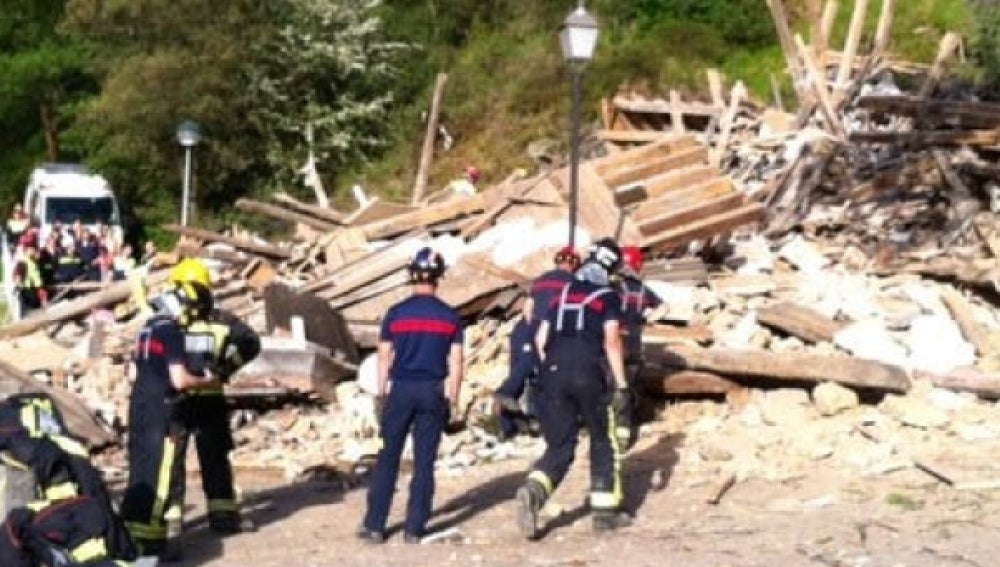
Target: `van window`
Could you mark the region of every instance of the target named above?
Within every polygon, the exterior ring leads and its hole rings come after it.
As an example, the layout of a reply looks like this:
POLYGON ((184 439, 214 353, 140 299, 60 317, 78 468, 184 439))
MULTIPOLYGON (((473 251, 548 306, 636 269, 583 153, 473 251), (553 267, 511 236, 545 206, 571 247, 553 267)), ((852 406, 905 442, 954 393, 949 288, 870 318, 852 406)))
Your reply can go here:
POLYGON ((108 224, 117 224, 118 220, 113 197, 84 198, 68 197, 51 197, 46 200, 46 208, 45 223, 50 224, 56 221, 60 221, 64 224, 68 225, 79 219, 85 224, 94 224, 99 221, 108 224))

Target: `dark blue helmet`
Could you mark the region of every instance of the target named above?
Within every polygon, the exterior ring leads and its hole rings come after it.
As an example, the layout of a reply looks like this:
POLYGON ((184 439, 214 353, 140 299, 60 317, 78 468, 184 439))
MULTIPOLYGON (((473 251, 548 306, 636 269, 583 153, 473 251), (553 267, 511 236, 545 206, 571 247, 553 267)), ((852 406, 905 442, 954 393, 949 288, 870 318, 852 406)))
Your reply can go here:
POLYGON ((435 283, 443 276, 445 269, 445 264, 443 259, 440 254, 428 247, 424 247, 419 250, 414 257, 408 267, 411 283, 435 283))

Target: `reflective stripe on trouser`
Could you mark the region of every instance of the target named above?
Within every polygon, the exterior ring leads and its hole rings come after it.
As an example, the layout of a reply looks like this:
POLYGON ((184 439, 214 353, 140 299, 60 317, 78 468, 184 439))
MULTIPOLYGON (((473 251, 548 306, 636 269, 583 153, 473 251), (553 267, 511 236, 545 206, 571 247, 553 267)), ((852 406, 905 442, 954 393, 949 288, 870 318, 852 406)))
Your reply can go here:
POLYGON ((178 433, 168 436, 168 423, 158 414, 147 420, 131 420, 132 426, 128 443, 129 479, 121 508, 121 515, 132 537, 138 541, 164 541, 168 535, 166 522, 168 510, 175 509, 180 510, 184 500, 184 456, 186 448, 186 437, 178 433))
POLYGON ((435 487, 434 466, 442 433, 446 424, 448 405, 444 397, 443 382, 395 380, 393 384, 382 417, 380 428, 383 444, 373 472, 367 499, 368 507, 363 526, 374 531, 385 531, 399 470, 399 463, 406 439, 412 428, 414 461, 404 530, 409 533, 422 536, 431 513, 435 487))
POLYGON ((620 465, 609 403, 609 394, 602 365, 598 359, 581 358, 577 348, 557 349, 551 349, 543 367, 539 382, 544 402, 543 410, 539 416, 546 445, 546 451, 536 464, 528 478, 539 481, 548 480, 547 490, 552 491, 559 485, 567 473, 574 459, 581 421, 590 434, 591 506, 597 508, 617 508, 621 503, 620 465))
POLYGON ((228 419, 228 410, 224 396, 220 395, 205 395, 190 397, 184 399, 186 420, 185 428, 193 434, 201 474, 202 484, 209 512, 233 512, 237 511, 232 469, 229 457, 234 445, 228 419))

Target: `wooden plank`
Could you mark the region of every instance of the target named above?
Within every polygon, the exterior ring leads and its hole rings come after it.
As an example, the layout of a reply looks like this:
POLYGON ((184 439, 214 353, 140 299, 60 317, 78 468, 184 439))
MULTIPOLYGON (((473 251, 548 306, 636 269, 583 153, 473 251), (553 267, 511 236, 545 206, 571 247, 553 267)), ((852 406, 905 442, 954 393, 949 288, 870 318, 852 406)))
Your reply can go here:
POLYGON ((299 213, 311 215, 317 218, 331 223, 340 225, 344 224, 347 215, 331 208, 302 202, 285 193, 277 193, 271 197, 277 202, 299 213))
POLYGON ((710 93, 712 100, 712 105, 721 111, 727 106, 724 94, 723 77, 721 72, 717 69, 707 69, 706 72, 708 80, 710 93))
POLYGON ((949 32, 942 39, 939 45, 939 50, 935 60, 925 80, 917 94, 919 98, 929 98, 935 90, 944 72, 946 64, 956 53, 961 44, 961 38, 957 33, 949 32))
POLYGON ((412 204, 416 205, 422 201, 426 190, 427 179, 433 158, 435 142, 438 132, 438 123, 440 111, 440 107, 448 77, 446 73, 439 73, 436 78, 423 146, 412 197, 412 204))
POLYGON ((348 270, 341 270, 333 277, 326 288, 315 292, 317 296, 329 301, 344 295, 401 269, 408 265, 411 258, 411 248, 399 246, 384 249, 378 253, 368 257, 363 264, 348 270))
POLYGON ((827 0, 823 11, 820 32, 820 41, 812 40, 814 44, 819 43, 823 44, 823 50, 817 56, 817 61, 821 64, 820 69, 826 69, 827 53, 827 47, 832 34, 833 26, 835 22, 838 9, 838 0, 827 0))
POLYGON ((365 206, 360 208, 345 219, 345 224, 356 226, 372 223, 415 211, 419 208, 404 204, 383 201, 377 197, 373 197, 365 206))
POLYGON ((726 112, 722 115, 720 127, 720 135, 715 145, 713 155, 713 163, 717 166, 721 165, 723 159, 727 153, 730 139, 732 134, 732 130, 741 100, 748 95, 745 87, 740 80, 734 86, 730 95, 730 104, 726 112))
POLYGON ((696 203, 689 206, 676 208, 663 214, 646 219, 638 225, 640 232, 644 235, 656 234, 672 228, 680 226, 736 208, 743 204, 744 198, 741 193, 731 192, 706 201, 696 203))
POLYGON ((975 318, 972 307, 962 295, 952 289, 946 288, 941 291, 942 299, 952 316, 958 324, 965 339, 975 346, 977 353, 984 358, 991 358, 1000 356, 1000 333, 993 332, 975 318))
POLYGON ((787 67, 791 75, 793 85, 798 93, 801 100, 806 100, 799 86, 801 78, 806 74, 799 58, 788 21, 786 9, 782 0, 766 0, 778 33, 779 41, 786 59, 787 67))
POLYGON ((835 334, 843 328, 846 324, 834 320, 810 308, 792 303, 781 303, 757 310, 757 319, 763 325, 774 328, 801 339, 810 343, 832 342, 835 334))
POLYGON ((847 356, 794 352, 775 353, 764 351, 715 348, 707 349, 682 345, 673 345, 668 348, 644 348, 645 358, 670 367, 716 373, 725 376, 748 377, 811 383, 834 382, 850 387, 871 389, 888 392, 907 392, 911 385, 904 370, 899 367, 847 356))
POLYGON ((873 55, 877 57, 885 53, 891 40, 891 35, 893 23, 896 0, 882 0, 882 7, 876 33, 873 55))
MULTIPOLYGON (((616 237, 621 242, 635 242, 640 238, 640 234, 634 222, 616 205, 613 193, 598 174, 591 162, 580 165, 579 176, 578 212, 580 225, 586 228, 594 239, 606 236, 616 237)), ((564 169, 556 173, 552 177, 564 195, 568 193, 569 188, 568 171, 564 169)))
POLYGON ((718 168, 708 164, 702 164, 664 172, 646 180, 644 185, 647 201, 647 205, 656 200, 680 190, 714 181, 729 181, 727 177, 722 177, 718 168))
POLYGON ((173 233, 198 239, 207 242, 218 242, 226 244, 240 250, 268 258, 284 260, 292 258, 292 254, 290 250, 269 244, 258 243, 246 239, 233 237, 206 230, 172 224, 162 226, 166 230, 173 233))
POLYGON ((695 147, 672 154, 636 163, 604 173, 602 176, 605 184, 610 187, 615 187, 640 181, 665 172, 689 166, 704 164, 708 159, 708 149, 704 147, 695 147))
POLYGON ((237 209, 244 211, 262 215, 287 222, 294 223, 300 223, 320 231, 327 232, 332 231, 337 229, 339 225, 305 214, 286 209, 282 207, 246 198, 242 198, 237 201, 235 205, 237 209))
POLYGON ((855 131, 850 134, 848 140, 856 143, 903 144, 911 148, 917 148, 946 145, 995 146, 1000 144, 1000 130, 916 130, 907 132, 883 131, 855 131))
POLYGON ((1000 399, 1000 374, 983 372, 974 368, 961 368, 942 375, 937 374, 917 373, 917 377, 929 378, 936 387, 943 388, 958 392, 969 392, 986 399, 1000 399))
POLYGON ((605 130, 597 131, 597 136, 601 139, 609 142, 620 143, 653 143, 672 137, 671 133, 655 130, 651 131, 633 130, 605 130))
POLYGON ((673 370, 665 374, 654 369, 648 371, 643 370, 643 388, 647 391, 668 395, 719 395, 744 388, 740 383, 709 372, 683 370, 679 371, 673 370))
POLYGON ((680 135, 684 134, 686 130, 683 121, 682 103, 680 93, 676 90, 671 89, 669 94, 671 105, 671 116, 672 128, 674 133, 680 135))
POLYGON ((825 122, 830 131, 840 138, 844 138, 844 130, 839 115, 835 112, 826 83, 825 75, 817 68, 800 35, 796 34, 795 43, 806 67, 809 76, 812 89, 824 114, 825 122))
POLYGON ((616 170, 629 167, 634 163, 646 161, 656 157, 674 154, 692 148, 700 146, 695 137, 690 135, 679 137, 673 135, 658 142, 594 160, 589 162, 602 177, 616 170))
POLYGON ((678 103, 676 107, 670 102, 662 99, 646 100, 629 99, 622 97, 615 97, 614 104, 617 109, 626 112, 639 114, 670 115, 674 112, 679 112, 685 115, 706 117, 717 116, 720 112, 720 108, 713 105, 695 101, 691 101, 683 103, 678 103))
POLYGON ((836 78, 835 83, 837 89, 842 89, 846 87, 850 80, 855 58, 860 42, 864 26, 868 5, 868 0, 855 0, 855 5, 846 39, 840 64, 836 78))
POLYGON ((643 238, 642 246, 659 250, 672 249, 695 240, 706 239, 737 228, 759 222, 764 216, 764 207, 759 203, 751 203, 735 210, 708 218, 698 220, 685 225, 643 238))
POLYGON ((370 240, 386 238, 401 234, 419 228, 423 228, 462 216, 485 210, 485 199, 481 194, 477 195, 459 199, 430 207, 426 207, 407 213, 360 226, 366 238, 370 240))
POLYGON ((858 107, 867 110, 912 117, 917 119, 917 123, 925 121, 946 123, 952 128, 995 128, 1000 125, 1000 103, 941 100, 926 99, 908 95, 868 95, 857 99, 856 103, 858 107))

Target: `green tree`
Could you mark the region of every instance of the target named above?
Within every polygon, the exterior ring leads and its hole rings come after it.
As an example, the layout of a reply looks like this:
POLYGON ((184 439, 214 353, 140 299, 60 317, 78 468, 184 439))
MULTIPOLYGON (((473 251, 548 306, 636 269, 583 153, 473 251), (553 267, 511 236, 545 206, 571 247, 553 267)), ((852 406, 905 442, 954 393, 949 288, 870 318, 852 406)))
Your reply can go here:
POLYGON ((286 183, 295 181, 297 168, 305 161, 307 153, 307 132, 311 132, 313 149, 320 167, 330 172, 372 156, 386 146, 389 132, 388 113, 393 101, 391 86, 397 74, 398 55, 406 49, 405 44, 385 41, 381 21, 375 13, 379 0, 291 0, 272 34, 254 46, 247 72, 250 76, 251 122, 263 140, 269 167, 286 183))

